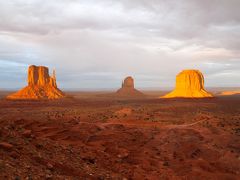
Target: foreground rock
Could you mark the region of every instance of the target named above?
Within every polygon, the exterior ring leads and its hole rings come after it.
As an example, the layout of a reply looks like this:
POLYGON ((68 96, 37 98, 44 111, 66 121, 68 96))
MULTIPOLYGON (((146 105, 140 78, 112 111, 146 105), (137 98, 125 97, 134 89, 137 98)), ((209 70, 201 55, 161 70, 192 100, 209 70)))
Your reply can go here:
POLYGON ((13 147, 13 145, 6 142, 0 142, 0 148, 7 150, 11 150, 13 147))
POLYGON ((196 70, 184 70, 177 75, 176 80, 176 85, 175 90, 164 96, 162 97, 165 98, 183 97, 186 98, 199 98, 212 97, 212 94, 208 93, 204 88, 204 77, 202 73, 200 71, 196 70))
POLYGON ((123 82, 122 83, 122 88, 121 88, 117 91, 117 95, 125 97, 140 97, 145 95, 139 91, 136 88, 135 90, 134 84, 134 80, 133 78, 129 76, 130 77, 125 78, 123 82))
POLYGON ((53 76, 51 76, 50 77, 48 68, 43 66, 35 66, 33 65, 29 67, 28 72, 28 86, 27 86, 21 90, 11 95, 7 96, 7 99, 57 99, 62 98, 65 96, 63 92, 57 88, 56 78, 55 71, 53 71, 53 76))

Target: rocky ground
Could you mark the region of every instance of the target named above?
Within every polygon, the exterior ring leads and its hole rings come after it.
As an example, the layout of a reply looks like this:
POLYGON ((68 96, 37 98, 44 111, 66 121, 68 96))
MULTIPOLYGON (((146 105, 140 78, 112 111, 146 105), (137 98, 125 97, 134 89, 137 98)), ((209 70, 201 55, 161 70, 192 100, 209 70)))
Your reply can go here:
POLYGON ((54 101, 20 101, 0 100, 0 179, 107 179, 125 180, 130 179, 214 179, 238 179, 240 175, 240 97, 221 97, 209 99, 139 99, 132 100, 116 99, 106 99, 102 98, 79 98, 54 101))

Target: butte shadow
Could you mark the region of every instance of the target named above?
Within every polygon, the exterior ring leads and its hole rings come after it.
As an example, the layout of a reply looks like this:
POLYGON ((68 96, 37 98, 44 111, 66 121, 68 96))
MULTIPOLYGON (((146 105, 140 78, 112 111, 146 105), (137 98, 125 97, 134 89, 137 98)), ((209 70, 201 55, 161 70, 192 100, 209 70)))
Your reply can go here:
POLYGON ((174 90, 166 95, 161 97, 162 98, 206 98, 213 97, 213 95, 205 90, 204 87, 204 77, 202 73, 198 70, 184 70, 178 74, 176 78, 176 86, 174 90))
POLYGON ((19 91, 6 97, 7 99, 16 100, 23 99, 30 100, 51 99, 59 99, 65 97, 65 94, 59 89, 58 89, 56 81, 56 75, 54 70, 52 76, 49 75, 49 70, 47 67, 43 66, 39 66, 31 65, 28 69, 28 85, 19 91))

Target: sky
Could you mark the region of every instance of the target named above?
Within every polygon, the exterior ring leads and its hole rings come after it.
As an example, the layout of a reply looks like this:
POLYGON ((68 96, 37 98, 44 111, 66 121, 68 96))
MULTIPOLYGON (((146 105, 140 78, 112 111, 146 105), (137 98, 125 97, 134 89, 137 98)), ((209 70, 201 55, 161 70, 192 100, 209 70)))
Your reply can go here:
POLYGON ((26 85, 27 71, 28 66, 33 64, 48 66, 50 70, 56 69, 58 85, 64 89, 114 89, 120 87, 123 78, 130 75, 134 77, 136 87, 143 88, 171 88, 175 86, 175 76, 184 69, 198 69, 205 75, 205 87, 240 87, 240 0, 234 0, 113 0, 12 0, 0 2, 0 89, 7 88, 20 88, 26 85))

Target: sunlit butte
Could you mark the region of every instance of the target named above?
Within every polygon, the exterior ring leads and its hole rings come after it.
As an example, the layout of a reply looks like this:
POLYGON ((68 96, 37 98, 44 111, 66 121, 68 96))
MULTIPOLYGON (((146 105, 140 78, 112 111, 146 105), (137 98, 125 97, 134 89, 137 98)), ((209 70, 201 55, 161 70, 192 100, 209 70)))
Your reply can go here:
POLYGON ((34 100, 43 99, 57 99, 65 97, 65 95, 57 88, 56 75, 54 70, 52 76, 49 75, 49 71, 48 67, 31 65, 28 69, 28 85, 19 91, 15 93, 8 96, 6 97, 9 99, 36 99, 34 100))
POLYGON ((170 93, 162 97, 165 98, 174 98, 178 97, 193 98, 199 98, 214 97, 204 89, 204 77, 202 73, 200 71, 196 70, 184 70, 177 75, 176 80, 176 86, 174 90, 170 93))

